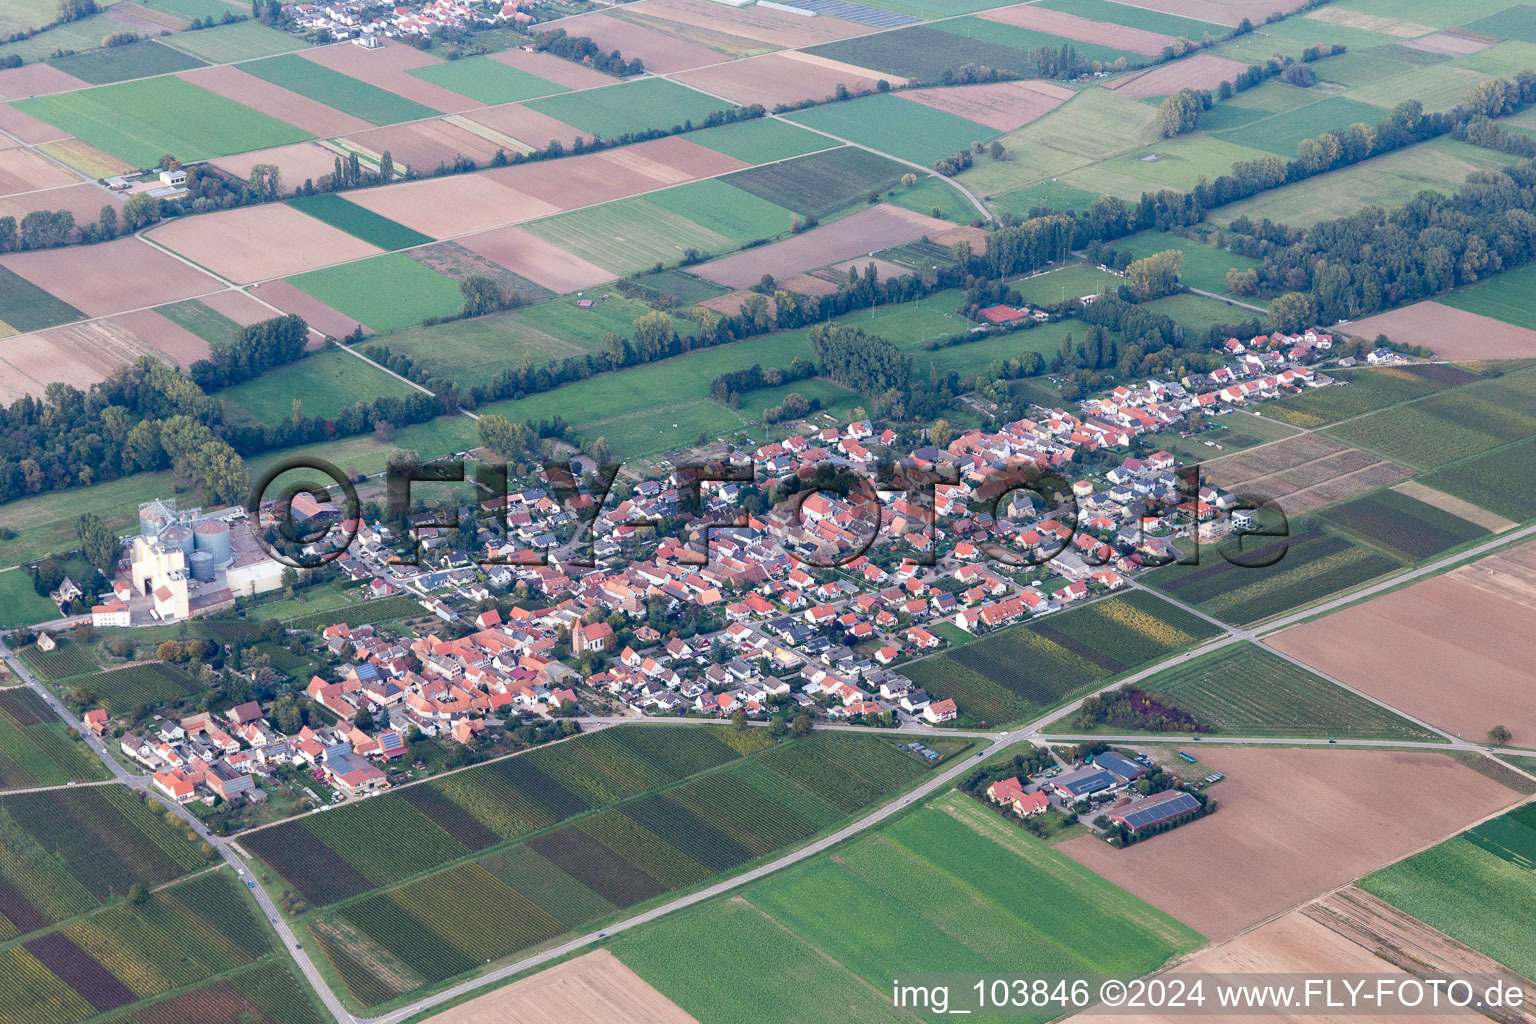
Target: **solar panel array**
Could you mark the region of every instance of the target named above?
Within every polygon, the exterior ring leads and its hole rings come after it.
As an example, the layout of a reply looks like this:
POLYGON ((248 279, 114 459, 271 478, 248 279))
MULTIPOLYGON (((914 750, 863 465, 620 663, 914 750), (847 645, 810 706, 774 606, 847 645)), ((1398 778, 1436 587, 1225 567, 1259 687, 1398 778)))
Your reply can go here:
POLYGON ((922 19, 876 8, 846 0, 793 0, 793 3, 767 2, 758 5, 773 8, 784 8, 834 17, 844 20, 880 28, 897 28, 924 23, 922 19))
POLYGON ((1134 807, 1119 815, 1129 828, 1138 829, 1199 808, 1201 804, 1191 794, 1179 792, 1173 796, 1157 802, 1151 807, 1134 807))

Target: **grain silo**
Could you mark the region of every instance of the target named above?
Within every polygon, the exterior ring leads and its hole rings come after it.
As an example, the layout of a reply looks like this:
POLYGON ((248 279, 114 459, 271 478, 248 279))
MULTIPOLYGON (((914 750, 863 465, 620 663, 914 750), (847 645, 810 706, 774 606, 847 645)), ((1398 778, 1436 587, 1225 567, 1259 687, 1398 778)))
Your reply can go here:
POLYGON ((194 543, 196 552, 206 552, 212 557, 213 565, 220 566, 228 564, 232 559, 232 546, 229 524, 218 520, 207 520, 196 525, 194 529, 194 543))
POLYGON ((195 545, 193 532, 190 528, 180 525, 172 525, 163 532, 160 536, 161 543, 168 548, 179 548, 189 559, 195 549, 195 545))
POLYGON ((208 551, 194 551, 190 557, 190 567, 193 578, 201 582, 211 582, 215 578, 214 555, 208 551))

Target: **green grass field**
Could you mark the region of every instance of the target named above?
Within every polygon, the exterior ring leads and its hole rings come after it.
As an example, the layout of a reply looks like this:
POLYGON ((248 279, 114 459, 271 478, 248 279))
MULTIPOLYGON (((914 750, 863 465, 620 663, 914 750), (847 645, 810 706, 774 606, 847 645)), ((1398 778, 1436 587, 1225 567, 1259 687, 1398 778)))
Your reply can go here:
POLYGON ((758 118, 704 130, 689 134, 688 141, 752 164, 760 164, 786 159, 837 146, 836 142, 825 137, 780 120, 767 118, 758 118))
POLYGON ((786 115, 793 121, 893 156, 926 165, 970 147, 973 141, 988 141, 1000 134, 997 130, 944 111, 888 94, 882 94, 802 110, 786 115))
POLYGON ((868 6, 926 19, 933 19, 973 13, 1007 5, 999 0, 881 0, 868 6))
POLYGON ((1436 302, 1527 328, 1536 330, 1536 266, 1529 265, 1502 272, 1436 297, 1436 302))
POLYGON ((241 325, 198 300, 187 300, 156 308, 156 312, 215 346, 232 344, 236 341, 242 329, 241 325))
POLYGON ((1262 151, 1210 135, 1189 135, 1173 139, 1161 140, 1124 154, 1112 156, 1069 172, 1066 176, 1069 182, 1095 194, 1115 194, 1129 201, 1138 200, 1143 193, 1160 186, 1182 191, 1190 190, 1203 178, 1214 178, 1229 172, 1234 162, 1258 160, 1265 155, 1262 151))
MULTIPOLYGON (((103 37, 124 29, 122 23, 108 18, 104 10, 99 14, 87 16, 15 42, 0 44, 0 56, 16 56, 28 63, 48 60, 55 52, 86 51, 100 47, 103 37)), ((0 9, 0 38, 7 38, 14 32, 20 32, 54 22, 58 16, 58 6, 50 0, 8 0, 0 9)), ((105 9, 115 4, 99 2, 99 7, 105 9)))
POLYGON ((1479 381, 1408 404, 1387 409, 1329 428, 1329 435, 1419 468, 1432 468, 1536 434, 1536 373, 1526 371, 1491 380, 1479 381))
MULTIPOLYGON (((205 62, 191 55, 161 44, 158 40, 147 39, 127 45, 88 50, 50 61, 53 66, 94 85, 102 85, 175 72, 203 66, 205 62)), ((109 21, 105 25, 116 25, 109 21)))
POLYGON ((139 5, 151 9, 167 12, 190 20, 211 17, 217 19, 230 9, 231 5, 221 0, 135 0, 139 5))
POLYGON ((953 70, 968 62, 980 64, 1028 77, 1033 71, 1033 58, 1027 48, 1022 49, 999 37, 1007 26, 977 18, 961 18, 932 25, 911 26, 894 31, 854 37, 807 48, 806 52, 922 83, 937 84, 945 70, 953 70), (950 26, 959 26, 955 31, 948 30, 950 26))
POLYGON ((1022 219, 1028 217, 1031 210, 1042 207, 1064 212, 1074 211, 1085 212, 1097 196, 1094 192, 1063 182, 1048 181, 991 197, 991 204, 998 210, 1008 212, 1022 219))
POLYGON ((569 91, 565 87, 533 74, 496 61, 488 56, 474 56, 413 69, 407 73, 487 105, 496 105, 569 91))
MULTIPOLYGON (((190 32, 179 33, 166 40, 167 44, 211 64, 225 64, 283 54, 306 48, 307 43, 299 37, 252 21, 243 22, 190 32)), ((211 0, 217 7, 227 7, 218 0, 211 0)))
POLYGON ((335 348, 329 348, 297 362, 270 370, 255 379, 226 389, 218 394, 231 421, 276 425, 291 417, 293 401, 300 401, 303 415, 331 419, 356 403, 370 403, 379 397, 405 397, 414 392, 411 386, 383 372, 356 356, 335 348))
POLYGON ((1264 218, 1302 229, 1323 220, 1350 215, 1367 204, 1388 208, 1408 202, 1420 191, 1428 188, 1448 195, 1458 189, 1468 175, 1477 170, 1493 170, 1513 161, 1506 155, 1450 139, 1443 138, 1396 151, 1304 181, 1285 186, 1211 211, 1210 219, 1221 227, 1244 215, 1256 222, 1264 218))
POLYGON ((314 218, 385 250, 396 250, 431 243, 432 238, 349 201, 336 194, 317 194, 287 200, 289 205, 314 218))
POLYGON ((825 218, 854 204, 864 202, 870 192, 882 192, 896 185, 902 175, 910 170, 907 166, 857 147, 844 146, 838 148, 767 166, 742 171, 723 177, 724 182, 787 209, 818 218, 825 218))
POLYGON ((1258 266, 1258 260, 1165 232, 1148 231, 1112 242, 1114 250, 1129 252, 1136 260, 1167 249, 1178 249, 1183 255, 1181 282, 1190 287, 1217 293, 1227 293, 1225 277, 1229 269, 1247 270, 1258 266))
POLYGON ((1038 305, 1057 304, 1071 299, 1100 294, 1106 288, 1118 288, 1124 279, 1118 276, 1098 270, 1096 266, 1086 263, 1074 263, 1039 275, 1010 282, 1010 286, 1018 290, 1026 301, 1038 305))
POLYGON ((525 104, 530 108, 571 125, 584 134, 613 138, 629 132, 671 128, 689 121, 701 123, 712 113, 732 105, 665 79, 647 78, 642 80, 534 99, 525 104))
POLYGON ((377 125, 385 125, 435 116, 440 112, 426 105, 407 99, 294 54, 285 54, 243 64, 240 70, 377 125))
MULTIPOLYGON (((0 332, 6 334, 33 331, 85 318, 83 313, 6 268, 0 265, 0 321, 13 330, 0 332)), ((4 359, 4 346, 0 343, 0 359, 4 359)))
POLYGON ((1433 927, 1521 973, 1536 973, 1536 951, 1526 939, 1526 909, 1536 900, 1536 872, 1505 859, 1459 836, 1368 876, 1359 883, 1361 887, 1433 927))
POLYGON ((1242 306, 1230 305, 1224 301, 1190 293, 1181 293, 1142 304, 1143 308, 1164 314, 1183 326, 1189 331, 1202 333, 1213 326, 1245 322, 1257 316, 1261 321, 1266 319, 1266 315, 1242 306))
POLYGON ((1381 107, 1341 97, 1329 97, 1296 109, 1221 132, 1219 138, 1228 142, 1268 151, 1289 159, 1296 158, 1298 144, 1305 139, 1315 139, 1322 133, 1347 127, 1358 122, 1374 127, 1389 112, 1381 107))
POLYGON ((0 628, 13 628, 51 620, 58 617, 58 608, 46 597, 36 593, 30 576, 20 568, 0 572, 0 628))
POLYGON ((390 253, 365 260, 302 274, 289 279, 290 283, 375 331, 381 333, 420 324, 424 319, 454 315, 462 304, 462 295, 457 284, 449 278, 399 253, 390 253))
POLYGON ((20 110, 56 126, 97 147, 138 166, 152 166, 167 152, 186 162, 298 142, 313 138, 308 132, 242 106, 172 75, 19 101, 14 104, 20 110))
POLYGON ((1434 741, 1438 736, 1335 685, 1254 644, 1237 644, 1196 658, 1144 680, 1138 685, 1164 702, 1191 713, 1216 734, 1434 741))
POLYGON ((1207 33, 1218 38, 1230 31, 1230 26, 1203 21, 1107 0, 1046 0, 1039 6, 1094 20, 1175 36, 1182 36, 1194 42, 1200 42, 1207 33))
POLYGON ((1376 80, 1351 89, 1348 94, 1351 99, 1385 108, 1389 108, 1404 98, 1412 98, 1421 101, 1425 113, 1447 112, 1464 101, 1471 89, 1490 76, 1444 64, 1411 68, 1398 75, 1376 80))
POLYGON ((1501 11, 1466 23, 1462 27, 1472 32, 1507 39, 1536 43, 1536 24, 1532 24, 1531 13, 1523 3, 1516 3, 1501 11))
POLYGON ((886 195, 885 202, 926 215, 931 215, 936 208, 939 212, 939 218, 953 222, 967 224, 980 220, 981 214, 963 194, 947 180, 937 176, 923 176, 911 187, 901 186, 894 190, 894 195, 886 195))
MULTIPOLYGON (((746 1024, 786 1020, 810 1022, 887 1021, 904 1017, 890 1003, 891 978, 921 973, 1010 974, 1021 962, 1042 973, 1143 973, 1201 942, 1198 934, 1077 864, 993 812, 952 791, 842 848, 836 855, 814 859, 742 892, 627 933, 610 943, 620 960, 703 1024, 746 1024), (760 970, 731 975, 695 969, 722 942, 753 949, 760 970)), ((1043 1022, 1049 1012, 1013 1019, 1043 1022)))

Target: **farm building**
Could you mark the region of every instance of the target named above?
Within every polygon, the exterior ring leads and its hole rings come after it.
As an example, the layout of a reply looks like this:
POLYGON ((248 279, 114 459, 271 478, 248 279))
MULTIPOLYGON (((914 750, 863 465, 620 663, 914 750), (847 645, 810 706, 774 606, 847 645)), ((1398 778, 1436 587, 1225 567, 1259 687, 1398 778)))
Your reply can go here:
POLYGON ((1098 793, 1120 788, 1123 784, 1109 771, 1092 765, 1088 765, 1050 780, 1046 785, 1063 800, 1074 801, 1098 793))
POLYGON ((1114 751, 1106 751, 1093 756, 1091 760, 1094 765, 1111 773, 1124 783, 1133 782, 1147 774, 1146 767, 1114 751))
POLYGON ((1199 810, 1202 804, 1193 796, 1181 790, 1169 790, 1128 804, 1109 813, 1109 818, 1134 834, 1143 830, 1199 810))

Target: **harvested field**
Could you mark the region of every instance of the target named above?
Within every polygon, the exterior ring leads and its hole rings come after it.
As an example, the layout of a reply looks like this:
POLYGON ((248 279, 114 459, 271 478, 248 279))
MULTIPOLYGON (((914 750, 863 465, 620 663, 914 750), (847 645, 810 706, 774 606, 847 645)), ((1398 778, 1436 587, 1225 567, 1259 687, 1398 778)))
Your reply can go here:
MULTIPOLYGON (((729 293, 702 301, 698 305, 727 316, 734 316, 739 314, 742 306, 752 295, 760 294, 746 289, 739 289, 729 293)), ((776 316, 776 304, 772 297, 766 297, 768 316, 776 316)))
POLYGON ((1276 634, 1266 640, 1270 646, 1428 722, 1478 742, 1494 724, 1510 728, 1517 746, 1536 743, 1536 724, 1530 712, 1529 626, 1536 611, 1536 546, 1528 544, 1505 554, 1495 555, 1276 634), (1453 680, 1455 700, 1446 699, 1453 680))
POLYGON ((735 8, 719 4, 706 7, 691 0, 642 0, 625 6, 624 11, 694 27, 719 30, 777 47, 802 47, 868 33, 873 28, 828 16, 809 18, 759 6, 735 8))
POLYGON ((780 103, 795 104, 807 99, 819 100, 834 93, 838 84, 842 84, 855 91, 875 88, 877 82, 882 78, 898 86, 908 81, 900 77, 798 51, 787 51, 753 57, 716 66, 704 67, 677 75, 676 80, 742 104, 760 103, 770 108, 780 103))
POLYGON ((1393 489, 1493 532, 1499 532, 1514 528, 1517 524, 1462 499, 1427 486, 1417 481, 1404 481, 1393 489))
POLYGON ((1202 746, 1201 766, 1228 776, 1210 792, 1219 803, 1218 812, 1120 851, 1093 836, 1080 836, 1057 849, 1216 941, 1228 938, 1275 914, 1441 839, 1518 798, 1514 792, 1445 755, 1346 749, 1272 749, 1202 746), (1239 875, 1232 872, 1234 863, 1246 866, 1239 875))
POLYGON ((944 222, 899 208, 881 204, 782 241, 759 247, 702 266, 693 271, 696 275, 732 287, 742 288, 757 283, 765 273, 780 277, 906 242, 949 226, 944 222))
POLYGON ((171 256, 131 237, 87 247, 12 254, 0 258, 0 264, 91 316, 102 316, 203 295, 221 288, 215 280, 171 256))
POLYGON ((259 163, 276 164, 280 170, 284 191, 291 191, 302 186, 306 179, 316 181, 333 172, 335 152, 313 142, 305 142, 297 144, 230 156, 211 161, 215 167, 248 181, 253 166, 259 163))
POLYGON ((38 150, 89 176, 99 178, 132 171, 138 169, 126 161, 76 138, 67 138, 61 140, 37 144, 38 150))
POLYGON ((32 192, 79 184, 79 178, 57 164, 27 149, 19 147, 0 151, 0 196, 10 196, 17 193, 32 192))
POLYGON ((358 324, 355 320, 314 298, 286 281, 274 279, 257 286, 251 290, 253 295, 287 313, 294 313, 302 316, 311 327, 332 338, 339 338, 351 333, 358 324))
POLYGON ((838 289, 835 284, 817 277, 804 274, 797 274, 779 281, 779 286, 800 294, 818 296, 833 294, 838 289))
POLYGON ((599 153, 487 171, 483 176, 566 210, 588 206, 742 168, 747 165, 727 155, 697 146, 680 137, 669 137, 599 153))
POLYGON ((90 84, 48 64, 36 63, 17 68, 0 71, 0 99, 10 100, 86 88, 90 84))
POLYGON ((7 104, 0 104, 0 129, 15 137, 23 143, 31 145, 69 138, 68 133, 50 124, 22 112, 7 104))
POLYGON ((1351 333, 1364 338, 1373 338, 1380 333, 1397 342, 1428 347, 1441 357, 1453 360, 1478 359, 1512 359, 1536 356, 1536 331, 1432 301, 1424 301, 1358 321, 1351 326, 1351 333))
MULTIPOLYGON (((1356 449, 1345 449, 1266 474, 1235 481, 1229 474, 1243 467, 1241 459, 1232 467, 1225 462, 1214 464, 1207 476, 1220 486, 1254 502, 1275 502, 1286 514, 1295 515, 1409 476, 1410 471, 1376 455, 1356 449)), ((1259 450, 1255 455, 1285 446, 1283 442, 1259 450)))
POLYGON ((344 142, 377 155, 389 150, 396 169, 409 167, 423 174, 429 173, 441 164, 451 164, 456 156, 464 156, 481 165, 488 164, 500 147, 493 141, 445 119, 433 119, 371 129, 348 137, 344 142))
POLYGON ((267 204, 172 221, 152 232, 155 241, 226 278, 241 284, 286 276, 376 254, 383 250, 286 205, 267 204))
POLYGON ((1440 54, 1453 57, 1464 56, 1479 52, 1495 44, 1490 40, 1474 38, 1449 32, 1438 32, 1414 39, 1405 40, 1401 45, 1426 52, 1440 54))
POLYGON ((511 290, 526 303, 540 303, 556 296, 554 291, 483 256, 466 248, 457 241, 444 241, 411 249, 407 254, 412 259, 460 283, 472 276, 486 277, 511 290))
POLYGON ((472 999, 430 1019, 430 1024, 563 1024, 568 1021, 625 1021, 634 1024, 696 1024, 695 1019, 657 991, 605 949, 598 949, 509 986, 472 999))
POLYGON ((36 211, 70 210, 77 224, 97 222, 102 206, 114 206, 121 214, 122 200, 94 183, 81 183, 64 187, 0 197, 0 216, 14 216, 19 223, 27 214, 36 211))
POLYGON ((246 326, 282 315, 279 311, 273 310, 244 292, 237 290, 228 290, 204 296, 199 300, 215 311, 242 325, 246 326))
POLYGON ((445 113, 470 109, 481 106, 479 102, 409 74, 409 70, 439 63, 439 59, 400 42, 389 40, 382 47, 371 49, 348 45, 316 47, 299 53, 306 59, 404 98, 445 113))
POLYGON ((217 94, 284 121, 318 137, 326 138, 363 130, 371 126, 368 122, 245 72, 234 66, 223 65, 198 69, 180 74, 183 79, 217 94))
POLYGON ((355 204, 435 238, 453 237, 513 222, 532 219, 559 211, 557 206, 508 187, 487 174, 467 174, 428 179, 357 191, 349 194, 355 204))
POLYGON ((1308 12, 1304 17, 1308 20, 1406 39, 1432 32, 1433 26, 1411 22, 1393 17, 1341 8, 1327 8, 1308 12))
POLYGON ((1200 53, 1177 61, 1164 64, 1132 76, 1107 83, 1106 87, 1135 98, 1155 97, 1172 94, 1184 87, 1215 90, 1221 82, 1231 80, 1247 67, 1241 62, 1207 53, 1200 53))
POLYGON ((1318 434, 1306 434, 1265 445, 1228 457, 1215 459, 1203 464, 1203 472, 1214 483, 1229 490, 1250 480, 1335 455, 1346 450, 1346 446, 1318 434))
POLYGON ((613 279, 613 274, 535 235, 516 227, 507 227, 458 239, 459 244, 516 274, 529 279, 557 293, 566 293, 590 287, 613 279))
POLYGON ((933 107, 1001 131, 1015 130, 1053 110, 1073 95, 1072 90, 1044 81, 1025 81, 986 84, 942 89, 929 89, 901 92, 900 97, 933 107))
POLYGON ((158 11, 135 4, 121 4, 102 12, 105 18, 147 35, 158 35, 162 30, 177 31, 188 27, 189 21, 166 12, 158 11))
POLYGON ((1303 0, 1139 0, 1135 6, 1217 24, 1235 27, 1246 17, 1255 25, 1261 25, 1271 12, 1289 13, 1302 5, 1303 0))
POLYGON ((584 65, 578 64, 547 53, 529 52, 518 47, 489 55, 490 59, 517 69, 522 70, 571 89, 580 89, 612 84, 613 79, 609 76, 584 65))
POLYGON ((549 142, 556 139, 569 142, 582 133, 572 126, 529 108, 519 103, 512 103, 476 110, 471 117, 459 120, 460 125, 473 132, 475 124, 489 131, 488 138, 505 146, 509 152, 538 150, 546 148, 549 142))
POLYGON ((200 359, 208 358, 211 352, 209 343, 154 310, 141 310, 111 317, 105 324, 124 329, 147 347, 161 354, 169 361, 184 369, 200 359))
POLYGON ((979 16, 988 20, 1084 42, 1154 57, 1174 41, 1174 37, 1155 32, 1098 21, 1038 6, 1024 5, 982 12, 979 16))
POLYGON ((106 321, 93 321, 53 328, 0 342, 0 361, 6 371, 0 375, 0 400, 7 403, 28 392, 41 398, 48 383, 60 381, 84 390, 104 379, 116 368, 133 361, 151 348, 122 325, 106 321))
MULTIPOLYGON (((600 13, 591 13, 560 20, 558 26, 572 36, 588 36, 604 51, 619 50, 626 59, 640 58, 648 70, 669 73, 719 63, 723 56, 716 51, 600 13)), ((534 26, 536 32, 547 26, 534 26)))

